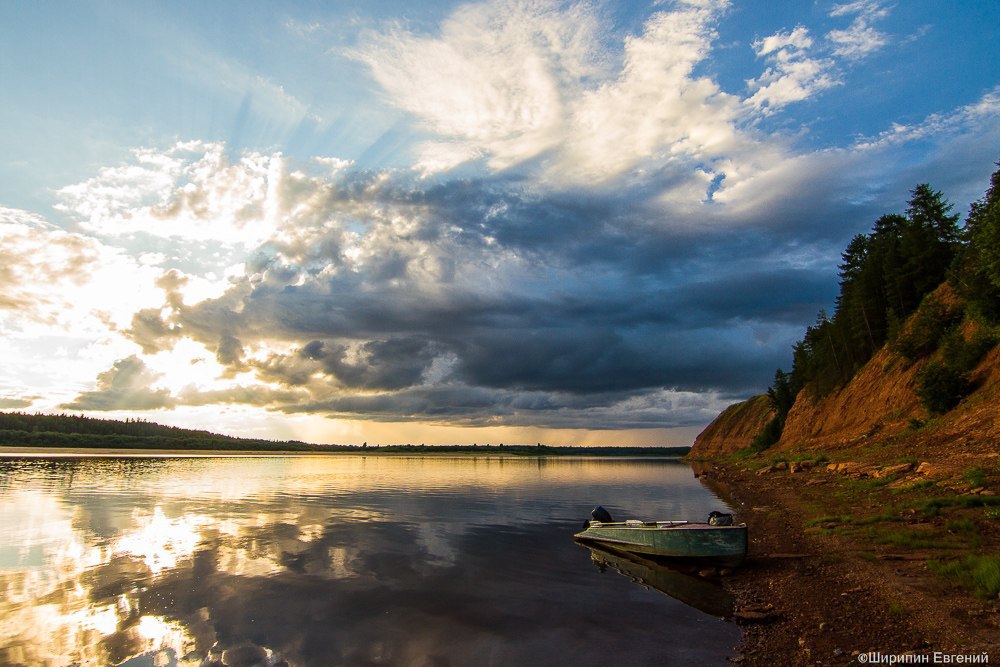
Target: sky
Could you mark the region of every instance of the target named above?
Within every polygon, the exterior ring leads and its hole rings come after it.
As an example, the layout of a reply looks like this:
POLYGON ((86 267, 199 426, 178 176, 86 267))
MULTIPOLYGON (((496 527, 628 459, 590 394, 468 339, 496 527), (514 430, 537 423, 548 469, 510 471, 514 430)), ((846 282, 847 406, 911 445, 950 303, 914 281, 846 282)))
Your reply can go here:
POLYGON ((957 1, 754 2, 718 0, 631 2, 512 0, 464 3, 342 2, 4 2, 0 12, 0 409, 142 419, 242 436, 352 444, 405 443, 686 444, 727 405, 764 391, 819 311, 833 308, 841 250, 884 213, 902 212, 915 185, 929 182, 964 214, 983 193, 1000 154, 1000 4, 957 1))

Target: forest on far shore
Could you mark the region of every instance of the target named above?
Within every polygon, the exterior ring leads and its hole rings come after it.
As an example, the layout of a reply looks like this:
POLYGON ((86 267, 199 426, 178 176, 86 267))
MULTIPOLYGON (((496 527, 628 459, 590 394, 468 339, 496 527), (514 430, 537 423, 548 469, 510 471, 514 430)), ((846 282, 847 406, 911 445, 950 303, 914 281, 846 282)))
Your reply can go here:
POLYGON ((209 432, 162 425, 140 419, 117 420, 93 418, 82 415, 52 415, 17 412, 0 412, 0 446, 21 447, 132 449, 138 450, 249 451, 273 452, 380 453, 465 453, 531 456, 648 456, 678 457, 689 453, 689 447, 631 447, 619 446, 585 447, 512 444, 426 445, 403 444, 369 445, 315 444, 298 441, 281 441, 233 437, 209 432))

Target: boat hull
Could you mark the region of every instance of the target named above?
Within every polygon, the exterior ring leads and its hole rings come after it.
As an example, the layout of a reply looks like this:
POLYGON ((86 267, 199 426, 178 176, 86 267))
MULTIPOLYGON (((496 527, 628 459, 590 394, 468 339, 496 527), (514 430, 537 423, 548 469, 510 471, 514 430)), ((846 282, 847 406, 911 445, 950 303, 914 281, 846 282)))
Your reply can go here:
POLYGON ((644 523, 640 525, 629 525, 625 523, 609 523, 591 522, 584 530, 576 535, 577 539, 607 545, 634 553, 676 559, 694 560, 720 566, 733 567, 740 565, 747 556, 747 530, 745 525, 721 526, 687 523, 644 523))

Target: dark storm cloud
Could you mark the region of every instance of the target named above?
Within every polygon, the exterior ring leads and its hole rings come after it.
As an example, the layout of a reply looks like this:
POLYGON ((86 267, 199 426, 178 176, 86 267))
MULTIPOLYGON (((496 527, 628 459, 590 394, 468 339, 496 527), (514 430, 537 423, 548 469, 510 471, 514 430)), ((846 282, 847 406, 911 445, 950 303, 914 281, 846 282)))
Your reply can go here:
POLYGON ((560 330, 484 332, 460 348, 458 374, 468 385, 576 393, 601 393, 661 388, 680 389, 686 391, 747 391, 772 371, 775 358, 757 353, 752 357, 744 343, 729 339, 724 330, 710 329, 682 331, 679 326, 645 327, 630 331, 601 330, 569 331, 560 330))
POLYGON ((242 345, 238 339, 230 335, 224 335, 220 338, 216 353, 216 357, 220 364, 227 366, 240 366, 244 353, 242 345))
POLYGON ((369 389, 400 389, 418 384, 424 373, 436 356, 434 346, 426 341, 400 338, 381 341, 370 341, 363 344, 358 351, 357 361, 348 361, 344 349, 323 357, 324 369, 349 387, 369 389))
POLYGON ((141 309, 133 315, 130 329, 126 333, 131 339, 141 347, 143 352, 149 354, 154 354, 163 349, 168 349, 180 333, 172 330, 164 321, 161 314, 161 308, 141 309))
MULTIPOLYGON (((793 245, 779 222, 725 235, 715 225, 672 224, 656 219, 642 191, 598 197, 585 193, 537 194, 517 179, 443 182, 422 188, 417 183, 357 173, 314 198, 310 220, 258 248, 245 273, 223 296, 186 306, 178 296, 179 276, 164 276, 165 308, 137 312, 130 333, 145 350, 166 349, 179 334, 202 342, 230 372, 253 370, 258 379, 287 388, 272 407, 289 411, 316 411, 381 420, 427 420, 471 424, 549 425, 614 427, 691 424, 706 420, 717 407, 712 395, 740 396, 765 388, 776 366, 787 365, 791 344, 820 307, 830 302, 836 284, 830 267, 798 266, 786 258, 807 242, 837 254, 827 239, 829 218, 815 217, 816 228, 801 226, 793 245), (705 400, 675 406, 663 392, 704 392, 705 400), (256 344, 282 340, 288 352, 253 353, 256 344), (659 400, 664 408, 635 409, 635 399, 659 400)), ((97 391, 73 405, 117 405, 97 391)), ((179 401, 205 403, 207 397, 189 391, 179 401)), ((248 392, 257 403, 268 393, 248 392)))
MULTIPOLYGON (((183 298, 187 276, 168 270, 158 284, 164 294, 163 304, 136 312, 127 333, 147 354, 174 348, 181 337, 199 342, 244 387, 164 395, 117 369, 139 403, 150 406, 241 401, 285 411, 305 411, 381 420, 428 420, 454 424, 554 425, 606 428, 692 424, 708 422, 722 402, 765 390, 777 367, 789 368, 792 346, 820 309, 833 307, 841 248, 885 211, 882 202, 893 196, 903 208, 910 184, 885 173, 878 177, 863 151, 832 150, 797 157, 775 151, 775 164, 745 177, 720 180, 710 199, 670 205, 671 188, 698 181, 681 161, 589 187, 538 182, 539 162, 476 178, 346 169, 310 175, 287 163, 269 187, 277 196, 272 208, 277 226, 269 238, 247 254, 243 271, 220 296, 187 303, 183 298)), ((109 409, 127 404, 125 391, 102 375, 101 386, 69 405, 109 409)))
POLYGON ((701 317, 701 323, 710 326, 721 321, 754 320, 800 326, 816 315, 816 305, 830 302, 836 290, 835 277, 831 271, 779 268, 774 270, 754 269, 731 271, 724 275, 692 283, 671 299, 672 303, 667 307, 673 312, 684 312, 688 322, 695 322, 701 317))
POLYGON ((289 386, 302 386, 307 384, 317 375, 322 375, 339 386, 354 389, 394 390, 409 387, 419 383, 423 374, 436 357, 436 346, 424 340, 398 338, 386 340, 368 341, 350 348, 344 345, 325 343, 319 340, 313 340, 291 355, 271 354, 264 360, 250 363, 262 378, 289 386))
POLYGON ((304 402, 284 409, 289 412, 320 412, 348 418, 352 417, 385 422, 411 421, 418 422, 443 422, 464 426, 533 426, 551 428, 579 428, 582 423, 595 430, 657 428, 699 425, 714 418, 725 404, 714 398, 692 393, 679 395, 662 392, 612 392, 584 395, 522 390, 518 391, 457 386, 453 387, 415 387, 390 394, 370 395, 348 395, 321 402, 304 402))

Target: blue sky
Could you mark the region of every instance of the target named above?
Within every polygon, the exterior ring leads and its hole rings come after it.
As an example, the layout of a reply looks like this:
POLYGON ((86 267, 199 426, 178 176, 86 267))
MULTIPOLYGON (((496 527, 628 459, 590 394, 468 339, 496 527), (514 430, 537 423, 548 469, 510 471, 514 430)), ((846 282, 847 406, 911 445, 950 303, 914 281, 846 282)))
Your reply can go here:
POLYGON ((752 3, 718 0, 639 3, 506 1, 480 3, 85 3, 13 2, 0 5, 0 227, 1 408, 132 416, 235 433, 327 441, 685 443, 727 403, 763 390, 819 309, 832 307, 840 250, 883 213, 901 211, 913 186, 929 181, 963 212, 983 191, 1000 153, 1000 65, 995 57, 1000 11, 994 3, 875 2, 752 3))

